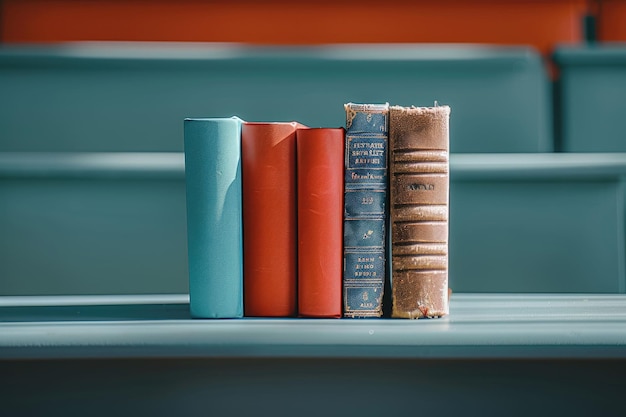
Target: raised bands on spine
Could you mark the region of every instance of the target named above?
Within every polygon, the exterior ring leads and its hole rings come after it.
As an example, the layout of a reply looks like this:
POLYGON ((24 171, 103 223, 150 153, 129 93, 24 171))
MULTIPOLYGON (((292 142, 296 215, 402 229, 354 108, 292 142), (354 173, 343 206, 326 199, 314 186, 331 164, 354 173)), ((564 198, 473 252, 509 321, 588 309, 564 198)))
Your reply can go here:
POLYGON ((417 256, 413 255, 394 255, 392 266, 394 271, 423 270, 447 270, 448 264, 448 260, 447 255, 436 256, 428 255, 417 256))
POLYGON ((414 243, 398 243, 393 248, 393 255, 403 256, 406 255, 447 255, 447 245, 443 244, 423 243, 416 244, 414 243))
POLYGON ((410 174, 413 175, 425 174, 438 173, 448 173, 448 164, 444 162, 419 162, 397 161, 396 159, 394 169, 394 175, 410 174))
POLYGON ((394 148, 394 153, 393 160, 397 162, 407 161, 410 162, 446 162, 449 160, 447 150, 416 150, 413 148, 408 148, 402 149, 394 148))
POLYGON ((394 211, 393 216, 393 222, 414 221, 448 221, 448 207, 444 205, 427 205, 417 206, 413 204, 408 204, 404 205, 400 204, 393 204, 394 211))

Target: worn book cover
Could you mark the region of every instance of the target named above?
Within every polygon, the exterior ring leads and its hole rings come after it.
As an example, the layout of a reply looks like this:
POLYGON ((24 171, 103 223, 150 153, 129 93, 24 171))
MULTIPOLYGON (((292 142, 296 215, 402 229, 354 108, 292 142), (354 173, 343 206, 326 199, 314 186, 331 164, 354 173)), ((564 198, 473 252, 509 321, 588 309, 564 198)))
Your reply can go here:
POLYGON ((343 313, 345 317, 380 317, 382 313, 382 301, 385 278, 386 265, 387 174, 388 124, 389 104, 361 104, 349 103, 345 105, 346 119, 346 131, 344 163, 345 167, 344 228, 343 313))
POLYGON ((303 126, 295 122, 287 123, 253 123, 245 122, 242 127, 242 179, 243 201, 244 273, 244 316, 287 317, 297 316, 297 239, 296 174, 296 130, 303 126))
POLYGON ((449 122, 450 108, 446 106, 426 107, 411 107, 391 106, 389 118, 390 186, 390 202, 392 258, 391 273, 392 305, 392 317, 407 318, 440 317, 448 314, 448 224, 449 202, 449 122))
POLYGON ((316 317, 339 318, 342 312, 342 241, 344 169, 343 159, 344 147, 344 128, 316 128, 314 129, 298 129, 297 134, 298 252, 298 309, 300 317, 316 317))
POLYGON ((241 155, 241 119, 233 118, 188 119, 184 120, 184 142, 188 251, 190 311, 193 318, 237 318, 243 316, 242 229, 241 155))

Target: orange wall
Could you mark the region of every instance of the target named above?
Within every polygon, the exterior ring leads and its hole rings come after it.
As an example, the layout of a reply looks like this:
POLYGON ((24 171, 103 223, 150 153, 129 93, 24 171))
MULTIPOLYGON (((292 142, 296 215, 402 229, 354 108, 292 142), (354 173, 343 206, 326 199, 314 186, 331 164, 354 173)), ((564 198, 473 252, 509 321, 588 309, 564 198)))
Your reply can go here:
POLYGON ((255 1, 251 0, 169 0, 3 0, 2 5, 1 40, 7 43, 28 42, 39 43, 83 40, 114 41, 181 41, 244 42, 266 44, 299 44, 353 42, 457 42, 535 45, 542 53, 549 53, 555 44, 582 41, 580 19, 586 8, 586 0, 317 0, 304 1, 288 0, 255 1))
POLYGON ((626 41, 626 1, 622 0, 603 0, 598 11, 598 37, 600 41, 626 41))

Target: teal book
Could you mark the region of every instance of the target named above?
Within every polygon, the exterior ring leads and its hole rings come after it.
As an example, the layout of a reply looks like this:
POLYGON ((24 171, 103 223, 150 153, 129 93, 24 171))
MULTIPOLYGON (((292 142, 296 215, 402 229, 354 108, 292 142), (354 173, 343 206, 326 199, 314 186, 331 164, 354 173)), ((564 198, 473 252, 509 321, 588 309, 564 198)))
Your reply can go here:
POLYGON ((184 120, 184 145, 185 167, 190 308, 191 316, 197 318, 238 318, 243 316, 243 268, 241 154, 241 131, 242 121, 236 117, 228 118, 192 118, 184 120))
POLYGON ((383 315, 382 304, 386 272, 387 223, 388 207, 387 201, 388 181, 387 170, 388 126, 389 104, 359 104, 349 103, 345 105, 346 117, 345 160, 344 228, 343 314, 344 317, 360 318, 365 317, 379 317, 383 315))

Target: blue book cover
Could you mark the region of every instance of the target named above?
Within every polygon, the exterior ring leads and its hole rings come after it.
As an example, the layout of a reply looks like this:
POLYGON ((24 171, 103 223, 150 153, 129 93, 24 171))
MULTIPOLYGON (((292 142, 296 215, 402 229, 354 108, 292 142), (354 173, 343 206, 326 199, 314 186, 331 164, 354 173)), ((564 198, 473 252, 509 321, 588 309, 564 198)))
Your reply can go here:
POLYGON ((184 120, 184 141, 187 218, 190 310, 193 318, 238 318, 243 316, 242 196, 241 177, 241 131, 242 121, 236 117, 228 118, 192 118, 184 120))
POLYGON ((344 225, 344 262, 343 281, 344 317, 380 317, 382 313, 382 301, 386 272, 388 164, 387 160, 388 146, 388 124, 389 104, 361 104, 349 103, 345 105, 346 117, 345 166, 344 225))

